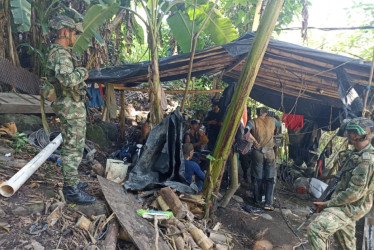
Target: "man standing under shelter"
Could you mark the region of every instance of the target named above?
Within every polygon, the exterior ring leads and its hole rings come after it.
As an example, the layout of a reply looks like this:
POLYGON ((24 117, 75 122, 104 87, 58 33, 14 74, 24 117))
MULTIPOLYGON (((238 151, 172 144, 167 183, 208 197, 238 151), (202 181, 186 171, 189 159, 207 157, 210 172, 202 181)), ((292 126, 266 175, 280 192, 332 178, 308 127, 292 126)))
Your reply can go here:
POLYGON ((87 183, 79 183, 78 171, 78 167, 82 159, 85 144, 86 126, 85 91, 86 85, 84 81, 89 77, 86 69, 82 67, 76 67, 76 61, 72 55, 71 48, 76 42, 76 36, 78 32, 83 32, 82 23, 77 23, 71 18, 67 16, 56 16, 50 22, 49 26, 57 32, 57 37, 54 44, 51 45, 51 49, 48 58, 47 67, 49 71, 48 79, 55 87, 57 99, 52 105, 54 111, 60 120, 61 132, 63 139, 61 153, 61 163, 63 171, 64 179, 63 193, 67 202, 79 204, 89 204, 95 202, 96 198, 85 193, 81 190, 87 188, 87 183))
POLYGON ((219 104, 219 99, 213 99, 212 102, 212 109, 208 112, 206 117, 204 120, 204 124, 207 128, 206 132, 209 140, 208 143, 208 150, 213 151, 222 125, 223 123, 223 113, 220 109, 219 104))
POLYGON ((263 184, 265 181, 265 199, 264 210, 274 210, 273 203, 273 194, 275 182, 275 162, 274 143, 273 138, 276 127, 280 127, 280 122, 274 118, 267 115, 267 109, 263 107, 261 108, 256 108, 257 118, 248 121, 247 128, 252 132, 254 139, 254 149, 251 153, 252 162, 251 173, 252 181, 253 183, 254 199, 257 204, 261 204, 263 192, 263 184))
POLYGON ((321 212, 308 227, 308 238, 313 250, 322 249, 326 249, 326 241, 330 235, 334 235, 336 241, 339 245, 339 249, 356 249, 355 227, 357 221, 366 215, 371 209, 373 204, 374 184, 373 178, 374 170, 374 149, 371 143, 372 134, 374 131, 374 122, 365 118, 356 118, 345 122, 342 127, 345 131, 349 144, 353 145, 354 149, 350 150, 344 151, 339 155, 340 169, 338 173, 340 174, 340 179, 329 201, 313 203, 318 206, 317 212, 321 212))

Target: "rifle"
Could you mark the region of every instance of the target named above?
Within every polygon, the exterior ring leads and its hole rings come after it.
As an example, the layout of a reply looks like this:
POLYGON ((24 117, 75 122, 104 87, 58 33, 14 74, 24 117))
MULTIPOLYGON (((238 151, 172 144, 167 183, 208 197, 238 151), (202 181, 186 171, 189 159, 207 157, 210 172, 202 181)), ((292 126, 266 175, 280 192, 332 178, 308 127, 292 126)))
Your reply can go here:
MULTIPOLYGON (((349 162, 351 158, 348 158, 338 172, 334 177, 329 183, 327 187, 322 194, 317 200, 319 202, 324 202, 328 200, 330 200, 332 193, 335 191, 336 187, 340 180, 343 173, 342 169, 344 169, 345 165, 349 162)), ((307 213, 306 220, 297 228, 298 232, 300 229, 309 219, 317 210, 318 206, 314 204, 313 205, 310 209, 308 215, 307 213)))
MULTIPOLYGON (((329 183, 327 187, 322 194, 317 200, 319 202, 324 202, 330 199, 332 194, 335 190, 337 185, 341 178, 342 171, 339 171, 329 183)), ((298 232, 300 229, 309 219, 317 210, 318 206, 314 204, 313 205, 310 209, 308 215, 307 213, 306 220, 297 228, 298 232)))

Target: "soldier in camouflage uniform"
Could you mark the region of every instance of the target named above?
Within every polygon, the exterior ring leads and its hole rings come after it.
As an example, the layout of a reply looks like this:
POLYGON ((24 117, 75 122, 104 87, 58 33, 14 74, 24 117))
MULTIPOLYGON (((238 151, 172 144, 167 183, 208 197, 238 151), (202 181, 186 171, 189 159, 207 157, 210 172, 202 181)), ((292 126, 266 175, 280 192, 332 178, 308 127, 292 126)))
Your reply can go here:
POLYGON ((350 144, 353 145, 354 149, 345 151, 340 154, 341 170, 341 178, 336 188, 331 197, 331 199, 325 202, 314 202, 318 207, 317 212, 322 211, 308 227, 308 239, 313 249, 326 249, 326 241, 330 235, 334 235, 336 242, 340 245, 339 249, 349 249, 356 250, 355 227, 356 221, 365 216, 371 209, 373 203, 374 185, 373 175, 374 173, 374 149, 371 143, 372 133, 374 130, 374 125, 373 121, 363 118, 356 118, 345 123, 345 130, 350 144))
POLYGON ((70 47, 76 42, 75 36, 77 32, 83 32, 81 23, 76 23, 72 18, 65 16, 57 16, 51 20, 50 27, 57 31, 57 37, 54 44, 52 44, 48 58, 47 67, 49 70, 48 80, 54 84, 56 92, 57 100, 51 105, 61 123, 61 132, 63 139, 61 154, 61 161, 64 177, 64 183, 63 192, 66 199, 69 203, 88 204, 95 202, 96 198, 85 193, 82 190, 87 187, 87 183, 79 183, 78 173, 77 169, 81 161, 85 144, 86 124, 85 93, 86 84, 83 82, 89 77, 86 69, 82 67, 76 67, 76 61, 72 55, 70 47))

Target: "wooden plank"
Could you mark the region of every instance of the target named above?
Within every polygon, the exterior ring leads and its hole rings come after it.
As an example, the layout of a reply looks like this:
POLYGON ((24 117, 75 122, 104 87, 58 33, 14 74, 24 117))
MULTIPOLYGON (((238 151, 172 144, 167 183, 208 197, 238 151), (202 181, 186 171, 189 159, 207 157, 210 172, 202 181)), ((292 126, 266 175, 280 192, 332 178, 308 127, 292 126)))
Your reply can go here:
MULTIPOLYGON (((149 89, 142 89, 130 87, 125 87, 120 84, 114 84, 114 89, 118 90, 135 91, 144 93, 148 93, 149 91, 149 89)), ((188 93, 217 93, 222 92, 225 90, 223 89, 213 89, 211 90, 188 90, 188 93)), ((185 90, 164 90, 165 93, 170 94, 183 94, 185 90)))
MULTIPOLYGON (((31 113, 37 114, 41 112, 40 109, 40 96, 38 95, 34 95, 14 93, 0 93, 0 113, 22 113, 26 114, 31 113)), ((45 110, 46 113, 54 113, 51 107, 50 106, 50 102, 46 101, 45 110)))
MULTIPOLYGON (((106 200, 119 221, 121 225, 133 241, 138 248, 142 250, 151 250, 155 249, 155 232, 153 227, 144 219, 137 215, 136 210, 141 208, 140 204, 136 200, 133 194, 129 193, 125 193, 123 186, 108 180, 100 176, 97 176, 104 195, 106 200)), ((171 249, 161 236, 158 243, 158 249, 171 249)))

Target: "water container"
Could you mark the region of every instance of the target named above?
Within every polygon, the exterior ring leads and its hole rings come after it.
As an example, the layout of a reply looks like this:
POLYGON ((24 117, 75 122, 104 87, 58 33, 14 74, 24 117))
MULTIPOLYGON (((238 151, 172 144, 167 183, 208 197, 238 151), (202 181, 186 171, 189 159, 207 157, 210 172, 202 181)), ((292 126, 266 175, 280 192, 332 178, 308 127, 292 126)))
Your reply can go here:
POLYGON ((117 183, 122 183, 125 179, 127 173, 128 167, 131 164, 129 163, 125 163, 121 160, 108 159, 107 158, 105 175, 107 179, 117 183))
POLYGON ((329 185, 315 178, 311 178, 309 185, 309 191, 314 197, 318 199, 322 194, 327 187, 329 185))

